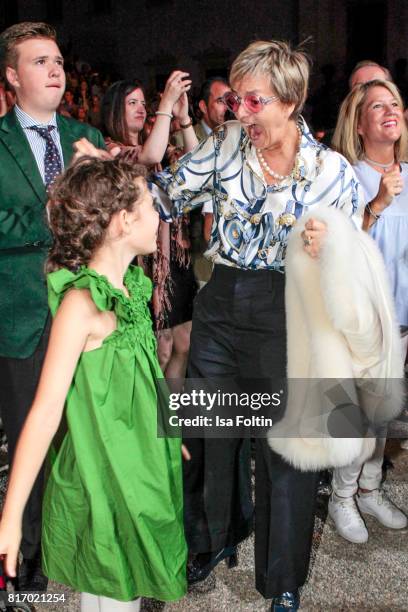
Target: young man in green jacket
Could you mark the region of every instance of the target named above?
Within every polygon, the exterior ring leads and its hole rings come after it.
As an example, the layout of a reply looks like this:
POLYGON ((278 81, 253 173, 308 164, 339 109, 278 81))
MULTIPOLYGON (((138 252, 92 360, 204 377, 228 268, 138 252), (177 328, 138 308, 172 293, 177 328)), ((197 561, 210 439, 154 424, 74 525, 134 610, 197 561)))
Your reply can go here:
MULTIPOLYGON (((56 42, 56 31, 45 23, 23 22, 10 27, 0 35, 0 59, 2 71, 15 92, 17 104, 9 113, 0 119, 0 410, 8 440, 9 457, 12 462, 19 434, 34 397, 48 340, 49 316, 44 266, 50 242, 45 209, 48 189, 57 175, 69 164, 74 152, 73 144, 81 138, 86 138, 99 148, 104 148, 103 136, 96 129, 56 113, 65 89, 65 76, 62 57, 56 42)), ((21 591, 44 590, 48 584, 40 567, 41 515, 43 476, 41 472, 30 498, 23 518, 23 535, 21 549, 23 560, 20 566, 17 586, 21 591)))

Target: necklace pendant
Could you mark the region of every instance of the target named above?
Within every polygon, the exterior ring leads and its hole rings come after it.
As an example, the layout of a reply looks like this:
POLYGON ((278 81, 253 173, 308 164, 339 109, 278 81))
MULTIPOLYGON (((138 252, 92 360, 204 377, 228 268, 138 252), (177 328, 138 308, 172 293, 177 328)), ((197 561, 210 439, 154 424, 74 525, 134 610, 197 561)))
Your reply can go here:
POLYGON ((370 164, 374 166, 378 167, 384 170, 388 170, 394 165, 395 161, 395 160, 390 161, 392 162, 386 163, 385 164, 383 163, 377 162, 368 158, 367 156, 364 156, 364 160, 370 164))

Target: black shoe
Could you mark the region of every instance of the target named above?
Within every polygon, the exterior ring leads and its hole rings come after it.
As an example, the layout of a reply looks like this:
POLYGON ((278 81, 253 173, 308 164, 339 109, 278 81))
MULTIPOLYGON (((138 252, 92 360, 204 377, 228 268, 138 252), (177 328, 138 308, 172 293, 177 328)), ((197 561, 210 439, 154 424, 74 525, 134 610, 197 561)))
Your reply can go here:
POLYGON ((327 496, 331 494, 331 488, 332 474, 331 470, 324 470, 320 472, 319 476, 317 494, 323 496, 327 496))
POLYGON ((238 563, 236 547, 226 547, 215 553, 201 553, 197 555, 188 563, 187 570, 187 580, 189 585, 191 585, 206 579, 219 562, 225 559, 230 569, 237 566, 238 563))
POLYGON ((394 469, 394 464, 391 460, 387 455, 384 455, 382 467, 383 471, 387 472, 385 471, 389 470, 394 469))
POLYGON ((41 567, 41 555, 39 554, 32 559, 23 558, 21 565, 20 563, 16 584, 16 589, 21 592, 43 592, 47 590, 48 578, 43 573, 41 567))
POLYGON ((295 612, 299 609, 300 601, 298 591, 293 592, 287 592, 283 593, 279 596, 273 598, 271 604, 271 612, 286 612, 291 611, 295 612))

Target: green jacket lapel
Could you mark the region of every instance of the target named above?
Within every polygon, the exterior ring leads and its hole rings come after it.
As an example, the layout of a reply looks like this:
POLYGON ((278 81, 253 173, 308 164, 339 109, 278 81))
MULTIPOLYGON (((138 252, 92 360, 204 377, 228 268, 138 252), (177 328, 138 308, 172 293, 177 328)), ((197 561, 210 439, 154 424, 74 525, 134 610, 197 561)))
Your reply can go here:
POLYGON ((75 130, 73 128, 75 122, 70 122, 66 121, 64 117, 57 114, 57 123, 59 131, 61 144, 64 160, 64 167, 66 168, 70 163, 74 152, 73 145, 80 137, 79 135, 75 134, 75 130))
POLYGON ((0 134, 0 138, 8 149, 15 161, 27 178, 40 201, 43 203, 47 200, 46 190, 34 156, 27 139, 15 115, 14 111, 10 111, 4 118, 1 123, 0 134))

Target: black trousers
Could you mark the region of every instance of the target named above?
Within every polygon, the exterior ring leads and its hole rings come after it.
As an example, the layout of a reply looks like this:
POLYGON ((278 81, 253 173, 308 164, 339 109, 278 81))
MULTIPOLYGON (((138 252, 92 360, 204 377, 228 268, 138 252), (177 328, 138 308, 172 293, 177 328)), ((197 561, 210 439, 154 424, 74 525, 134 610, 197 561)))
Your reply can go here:
MULTIPOLYGON (((8 441, 8 450, 10 463, 12 464, 19 435, 34 398, 42 367, 48 342, 50 326, 50 321, 48 320, 40 341, 33 355, 25 359, 20 359, 4 357, 0 357, 0 412, 8 441)), ((44 485, 44 468, 42 468, 36 480, 25 509, 23 519, 21 550, 23 557, 30 559, 35 557, 40 552, 41 532, 42 501, 44 485)))
MULTIPOLYGON (((286 344, 284 290, 284 276, 274 271, 249 271, 217 265, 209 282, 201 291, 195 301, 188 372, 189 378, 262 378, 272 380, 284 378, 286 373, 286 344)), ((265 438, 258 438, 256 442, 255 559, 256 587, 264 597, 269 598, 300 587, 305 582, 308 570, 313 528, 318 473, 298 471, 271 450, 265 438)), ((213 439, 185 439, 193 460, 184 463, 185 515, 185 531, 191 553, 214 551, 226 546, 237 544, 250 534, 253 523, 250 471, 250 439, 213 439)))

